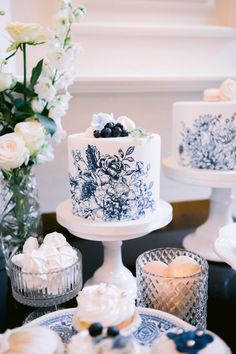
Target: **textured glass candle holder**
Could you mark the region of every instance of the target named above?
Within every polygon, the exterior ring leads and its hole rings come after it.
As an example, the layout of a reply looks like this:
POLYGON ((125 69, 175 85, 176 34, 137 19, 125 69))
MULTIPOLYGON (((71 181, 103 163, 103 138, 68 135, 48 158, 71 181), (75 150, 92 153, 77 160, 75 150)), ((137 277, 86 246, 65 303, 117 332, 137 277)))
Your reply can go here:
POLYGON ((170 313, 180 318, 194 326, 206 328, 207 307, 208 289, 208 264, 206 260, 200 256, 192 252, 183 249, 171 248, 158 248, 143 253, 137 258, 136 265, 137 287, 137 306, 153 308, 170 313), (197 261, 202 271, 189 276, 179 277, 169 277, 159 276, 145 270, 144 265, 152 261, 161 261, 168 264, 178 256, 187 256, 197 261))
POLYGON ((11 285, 13 297, 19 302, 25 305, 36 307, 48 307, 61 304, 75 297, 82 288, 82 256, 79 250, 76 250, 78 257, 77 261, 72 265, 62 270, 43 273, 31 273, 23 272, 21 268, 12 263, 12 261, 9 262, 11 285))

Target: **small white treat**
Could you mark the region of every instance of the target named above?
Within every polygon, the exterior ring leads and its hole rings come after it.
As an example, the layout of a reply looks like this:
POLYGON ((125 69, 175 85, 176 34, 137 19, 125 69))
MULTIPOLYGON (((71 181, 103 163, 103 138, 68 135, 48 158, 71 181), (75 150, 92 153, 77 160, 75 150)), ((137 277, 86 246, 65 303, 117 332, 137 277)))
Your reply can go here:
POLYGON ((134 130, 136 126, 134 121, 126 116, 121 116, 117 118, 117 123, 121 123, 123 125, 124 129, 128 130, 129 131, 134 130))
POLYGON ((229 79, 227 79, 220 85, 219 90, 219 94, 222 101, 236 101, 236 81, 229 79))
POLYGON ((204 101, 212 102, 216 102, 221 100, 220 96, 219 89, 208 89, 204 90, 204 101))
POLYGON ((153 274, 160 276, 167 277, 168 275, 168 265, 161 261, 153 261, 146 263, 144 266, 144 270, 153 274))
POLYGON ((23 253, 26 254, 31 254, 33 250, 35 250, 39 248, 39 246, 37 238, 33 237, 29 237, 25 242, 23 248, 23 253))
POLYGON ((44 245, 49 245, 58 248, 62 247, 68 244, 65 237, 60 233, 56 232, 52 232, 52 233, 47 234, 44 239, 44 242, 43 240, 44 245))
MULTIPOLYGON (((217 336, 213 333, 208 331, 204 332, 199 330, 189 331, 188 330, 189 334, 194 332, 194 336, 190 338, 182 337, 184 339, 180 339, 182 335, 186 335, 187 332, 180 329, 174 329, 176 330, 171 330, 167 333, 163 335, 153 343, 152 350, 152 354, 175 354, 182 353, 178 350, 174 337, 173 339, 168 337, 168 333, 172 333, 178 337, 178 341, 181 341, 181 345, 186 345, 186 348, 192 348, 196 345, 199 340, 201 341, 203 337, 201 336, 205 336, 205 346, 203 349, 196 351, 200 354, 231 354, 230 348, 217 336)), ((186 349, 185 353, 188 353, 186 349)))
POLYGON ((169 276, 172 277, 179 277, 190 276, 200 272, 201 268, 197 261, 196 262, 193 258, 186 256, 178 256, 170 263, 168 267, 169 269, 169 276))
POLYGON ((136 312, 134 297, 130 292, 127 292, 113 284, 99 283, 101 284, 88 286, 79 292, 77 299, 77 310, 75 313, 73 321, 76 328, 88 328, 90 324, 98 321, 101 322, 104 327, 111 326, 120 326, 119 329, 126 326, 132 322, 136 312))
POLYGON ((22 354, 64 354, 64 346, 60 338, 57 333, 48 328, 39 326, 33 327, 21 326, 23 327, 16 328, 12 330, 8 330, 4 333, 0 335, 0 354, 9 354, 13 353, 22 354))
POLYGON ((21 268, 23 268, 24 264, 26 264, 28 258, 27 255, 23 254, 18 254, 14 255, 11 259, 12 263, 21 268))

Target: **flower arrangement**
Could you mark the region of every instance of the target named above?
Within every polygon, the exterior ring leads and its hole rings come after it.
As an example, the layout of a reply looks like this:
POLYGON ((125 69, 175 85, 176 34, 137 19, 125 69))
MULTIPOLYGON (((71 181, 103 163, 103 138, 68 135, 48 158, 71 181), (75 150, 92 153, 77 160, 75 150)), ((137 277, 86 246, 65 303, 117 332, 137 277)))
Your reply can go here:
POLYGON ((66 113, 71 96, 68 91, 68 87, 73 82, 75 75, 75 62, 79 52, 79 46, 72 39, 72 24, 79 21, 85 12, 84 8, 73 8, 70 0, 62 0, 60 9, 57 15, 56 31, 49 33, 48 40, 42 26, 36 24, 12 23, 5 28, 13 40, 7 52, 12 53, 0 62, 0 170, 7 171, 24 166, 48 161, 53 158, 53 144, 61 141, 65 134, 61 124, 61 119, 66 113), (31 77, 27 81, 27 46, 41 45, 46 42, 48 47, 46 58, 40 60, 32 70, 31 77), (23 56, 23 82, 19 81, 10 73, 6 71, 6 63, 20 50, 23 56), (64 93, 58 92, 64 89, 64 93))
POLYGON ((32 171, 32 166, 52 160, 54 156, 53 151, 53 145, 60 142, 65 136, 65 132, 62 127, 61 119, 67 111, 69 102, 71 97, 67 88, 73 83, 75 76, 75 65, 80 49, 77 43, 72 40, 72 24, 79 21, 86 11, 82 7, 74 8, 70 0, 60 0, 60 9, 56 16, 56 28, 47 35, 41 25, 21 23, 17 22, 8 24, 6 28, 11 38, 11 44, 7 50, 8 56, 0 61, 0 206, 0 229, 2 249, 6 259, 21 249, 26 239, 30 236, 36 236, 40 234, 39 228, 41 223, 39 203, 35 181, 32 171), (27 77, 27 46, 33 46, 47 44, 46 56, 38 62, 27 77), (23 79, 19 80, 11 73, 7 71, 7 64, 17 53, 21 53, 23 60, 23 79))

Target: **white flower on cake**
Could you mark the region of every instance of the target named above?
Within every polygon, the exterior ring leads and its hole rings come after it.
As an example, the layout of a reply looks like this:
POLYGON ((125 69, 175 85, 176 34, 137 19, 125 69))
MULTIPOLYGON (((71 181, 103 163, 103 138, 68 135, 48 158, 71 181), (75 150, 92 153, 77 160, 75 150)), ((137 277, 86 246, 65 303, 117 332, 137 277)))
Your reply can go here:
POLYGON ((29 153, 28 149, 27 149, 24 141, 20 135, 14 132, 15 133, 11 133, 0 136, 0 169, 7 170, 8 170, 19 167, 24 163, 27 163, 29 157, 29 153))
POLYGON ((114 118, 113 113, 109 114, 101 112, 100 113, 94 114, 93 115, 91 123, 91 126, 93 130, 99 130, 103 129, 106 124, 110 122, 115 122, 114 118))

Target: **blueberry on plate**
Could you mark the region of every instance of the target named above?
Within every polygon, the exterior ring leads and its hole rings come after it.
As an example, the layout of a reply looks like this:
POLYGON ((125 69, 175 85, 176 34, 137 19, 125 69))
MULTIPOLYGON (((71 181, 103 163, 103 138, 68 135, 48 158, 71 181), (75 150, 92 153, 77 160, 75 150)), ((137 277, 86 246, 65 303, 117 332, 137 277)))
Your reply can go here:
POLYGON ((88 330, 91 337, 95 337, 102 334, 103 328, 102 324, 100 322, 96 322, 96 323, 91 324, 88 330))
POLYGON ((119 335, 119 333, 120 333, 118 328, 114 326, 109 326, 111 327, 108 327, 107 331, 107 335, 111 337, 115 337, 119 335))

